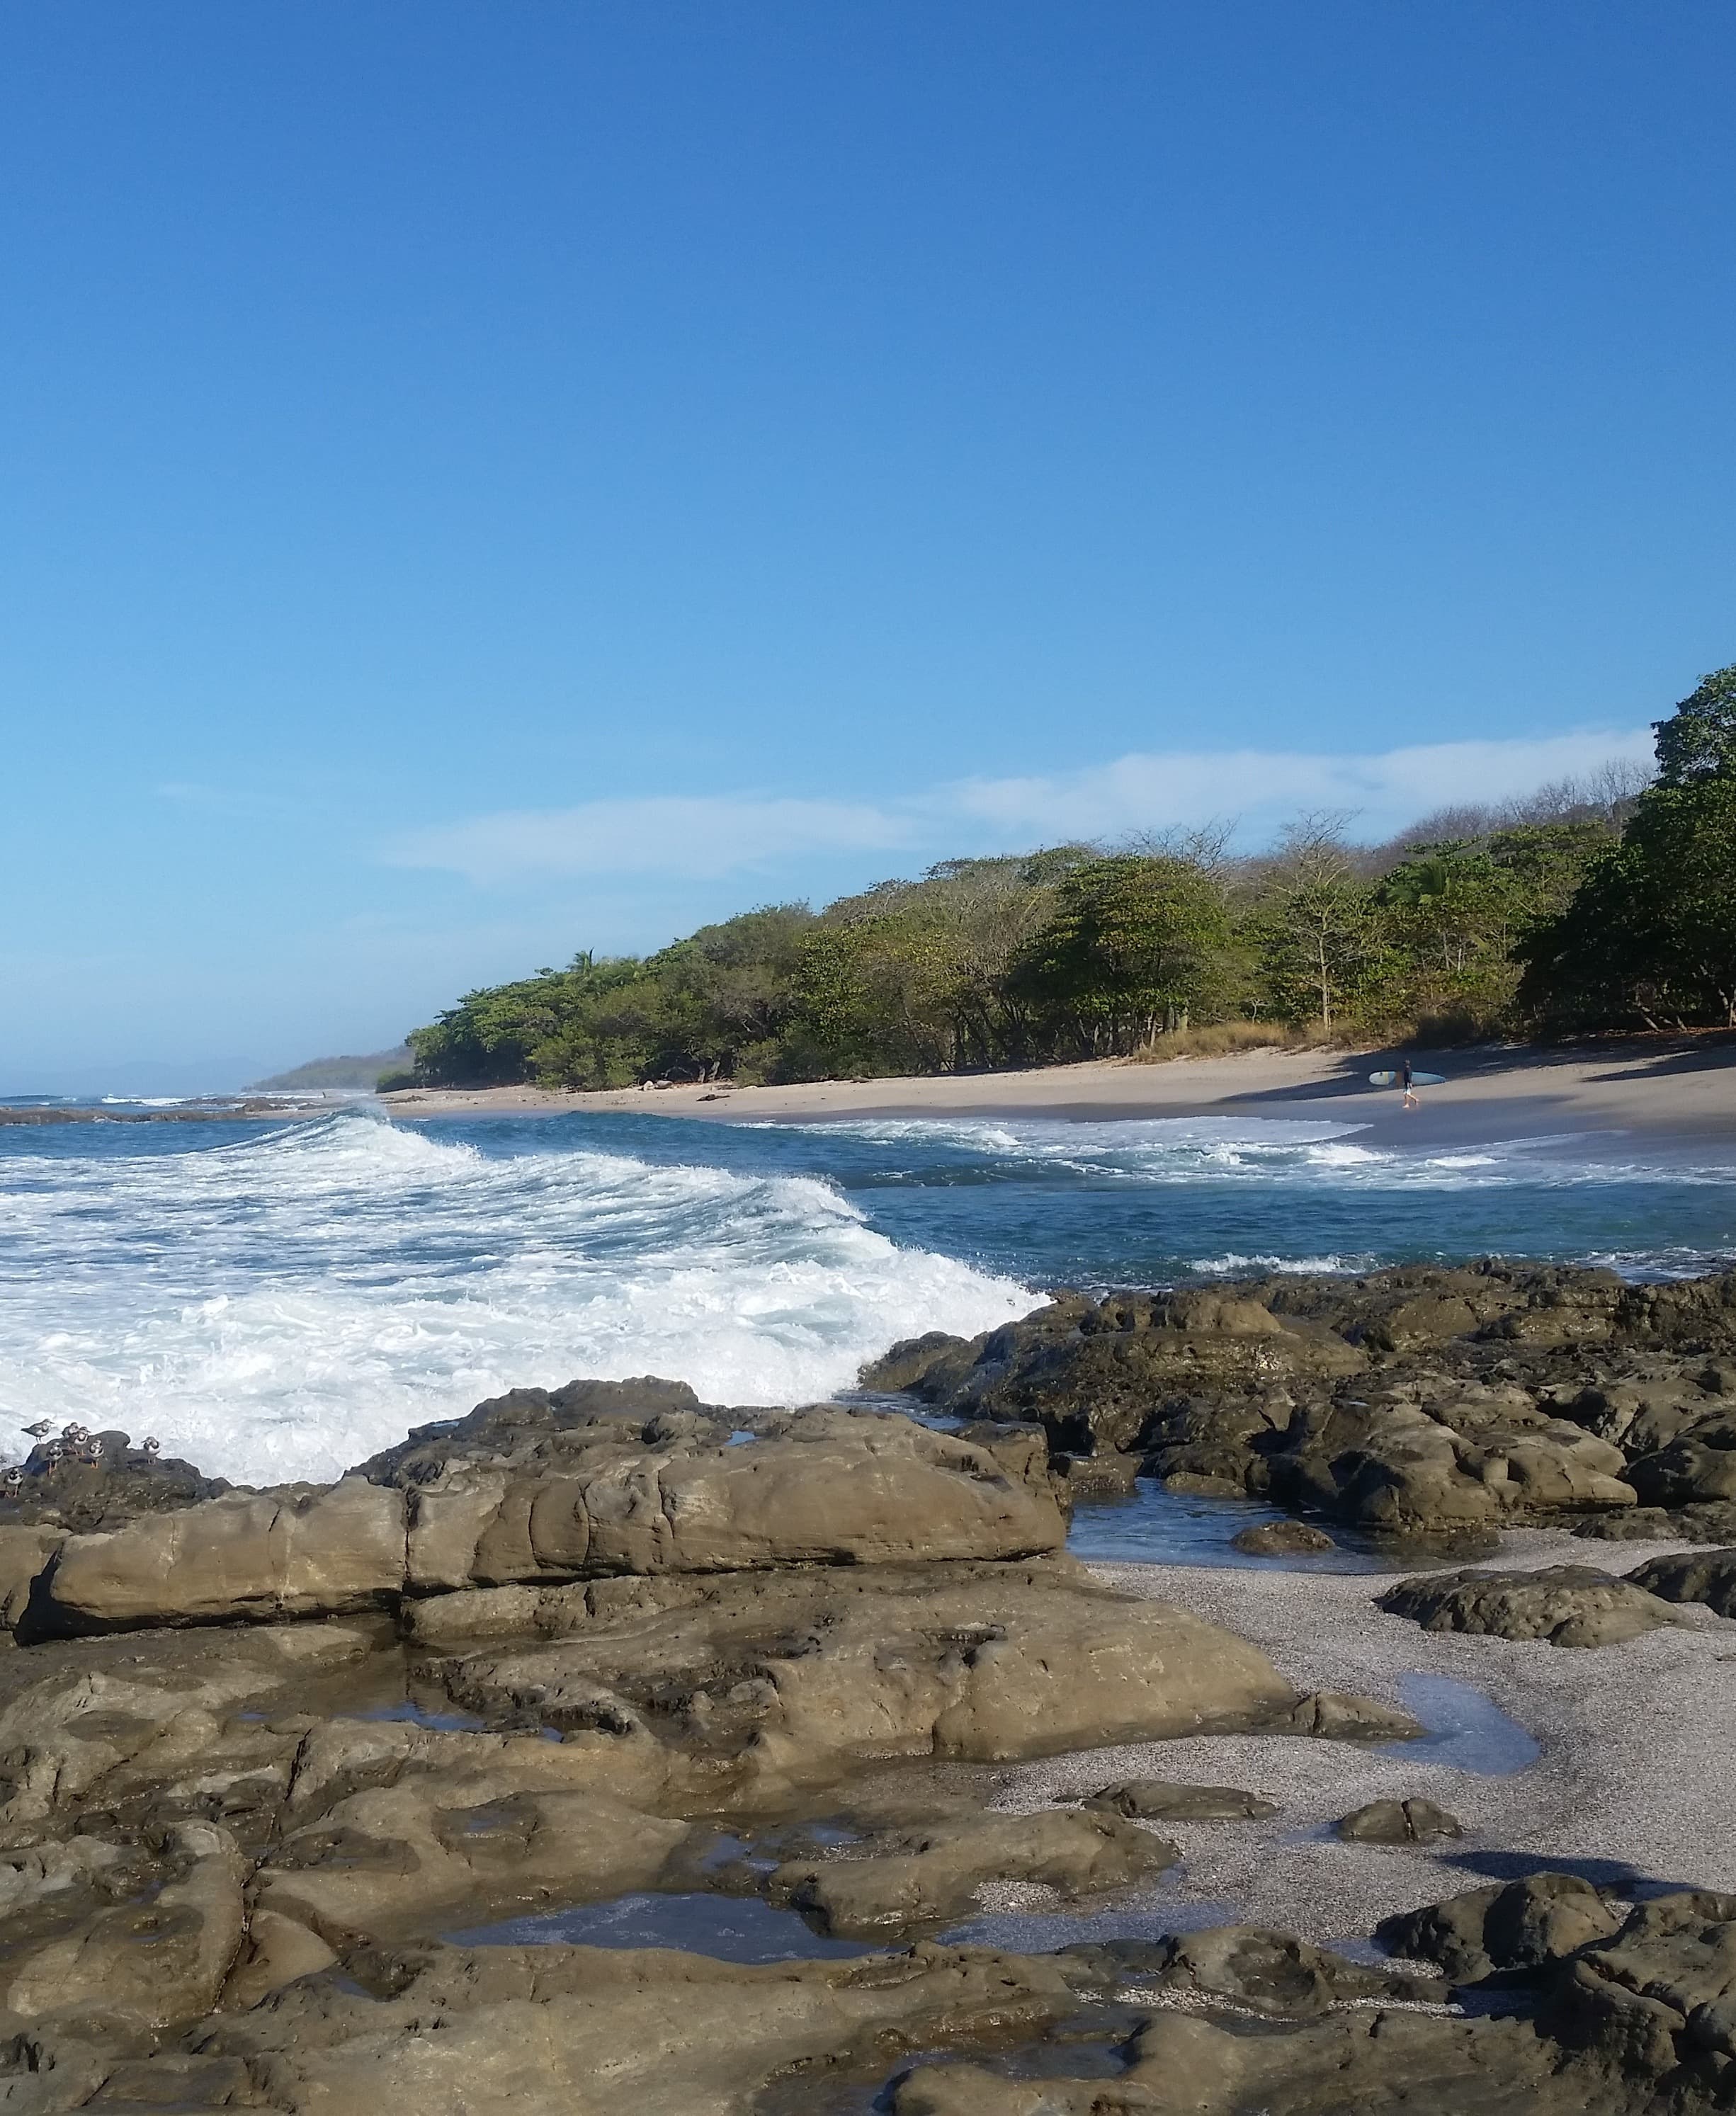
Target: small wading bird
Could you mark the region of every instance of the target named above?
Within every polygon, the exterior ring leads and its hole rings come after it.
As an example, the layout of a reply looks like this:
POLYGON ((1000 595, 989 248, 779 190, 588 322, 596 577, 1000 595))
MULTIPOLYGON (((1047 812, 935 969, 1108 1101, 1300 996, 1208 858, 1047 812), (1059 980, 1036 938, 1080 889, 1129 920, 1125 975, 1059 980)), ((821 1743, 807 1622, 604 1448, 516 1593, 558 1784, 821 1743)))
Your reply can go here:
POLYGON ((146 1436, 142 1442, 142 1451, 147 1456, 154 1459, 160 1453, 161 1445, 160 1442, 154 1437, 146 1436))
POLYGON ((16 1465, 8 1467, 2 1479, 4 1488, 8 1496, 16 1497, 22 1489, 25 1480, 23 1470, 16 1465))
POLYGON ((81 1424, 75 1422, 68 1424, 62 1428, 61 1438, 68 1443, 76 1446, 89 1438, 89 1430, 81 1424))
POLYGON ((102 1463, 103 1450, 99 1439, 95 1435, 90 1435, 79 1443, 76 1451, 80 1459, 87 1463, 94 1465, 102 1463))
POLYGON ((67 1451, 63 1443, 58 1440, 50 1441, 44 1451, 48 1461, 51 1466, 57 1465, 63 1459, 67 1451))
POLYGON ((48 1435, 52 1429, 52 1421, 43 1419, 22 1428, 28 1437, 39 1440, 48 1435))

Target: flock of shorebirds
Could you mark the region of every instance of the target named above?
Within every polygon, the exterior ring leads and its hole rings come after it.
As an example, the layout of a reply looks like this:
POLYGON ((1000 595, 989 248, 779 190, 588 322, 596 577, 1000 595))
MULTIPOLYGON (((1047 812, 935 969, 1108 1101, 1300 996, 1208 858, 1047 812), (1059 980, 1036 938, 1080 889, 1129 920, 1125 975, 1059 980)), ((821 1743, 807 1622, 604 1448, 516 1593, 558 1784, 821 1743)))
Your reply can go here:
MULTIPOLYGON (((105 1457, 101 1438, 76 1421, 65 1425, 58 1438, 48 1438, 53 1429, 52 1420, 44 1419, 22 1428, 25 1434, 39 1445, 46 1439, 48 1444, 40 1449, 47 1465, 51 1470, 67 1460, 99 1466, 105 1457)), ((0 1473, 0 1487, 8 1497, 16 1497, 23 1488, 26 1473, 22 1466, 13 1463, 0 1473)), ((160 1442, 147 1435, 140 1448, 148 1464, 160 1454, 160 1442)))

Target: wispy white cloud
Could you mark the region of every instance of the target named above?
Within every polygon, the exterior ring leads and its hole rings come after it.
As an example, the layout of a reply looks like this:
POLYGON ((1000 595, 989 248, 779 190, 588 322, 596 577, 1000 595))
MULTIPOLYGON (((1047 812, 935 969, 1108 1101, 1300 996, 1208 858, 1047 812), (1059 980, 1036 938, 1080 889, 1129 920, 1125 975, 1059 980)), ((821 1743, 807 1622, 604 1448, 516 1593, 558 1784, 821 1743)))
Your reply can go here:
POLYGON ((1242 842, 1257 844, 1287 817, 1323 808, 1354 812, 1358 835, 1378 838, 1438 807, 1464 803, 1494 803, 1612 762, 1650 762, 1649 729, 1407 746, 1375 753, 1233 750, 1137 753, 1065 774, 956 780, 887 804, 761 797, 747 794, 596 801, 561 810, 498 812, 403 835, 381 854, 390 865, 454 871, 486 886, 575 876, 652 875, 707 879, 827 855, 879 850, 922 856, 1012 849, 1070 840, 1098 840, 1211 819, 1236 820, 1242 842))
POLYGON ((1412 746, 1373 754, 1296 752, 1250 750, 1133 754, 1103 766, 1051 776, 969 780, 944 789, 940 800, 953 814, 974 819, 1008 842, 1099 837, 1217 818, 1240 818, 1245 838, 1300 812, 1333 808, 1356 811, 1361 830, 1379 835, 1447 804, 1499 802, 1563 778, 1583 775, 1610 761, 1651 761, 1650 729, 1525 739, 1472 741, 1412 746))
POLYGON ((868 804, 725 794, 596 801, 561 810, 500 812, 406 835, 386 848, 384 857, 390 865, 454 870, 481 884, 544 877, 657 873, 704 879, 818 852, 899 849, 915 835, 913 819, 868 804))

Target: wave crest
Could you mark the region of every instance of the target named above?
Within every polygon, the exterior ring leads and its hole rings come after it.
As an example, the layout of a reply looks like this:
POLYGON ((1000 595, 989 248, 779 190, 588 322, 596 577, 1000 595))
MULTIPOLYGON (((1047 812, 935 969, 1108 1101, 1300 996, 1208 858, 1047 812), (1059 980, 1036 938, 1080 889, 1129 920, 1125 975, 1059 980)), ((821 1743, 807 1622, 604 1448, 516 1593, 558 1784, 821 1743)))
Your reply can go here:
POLYGON ((452 1415, 511 1386, 656 1373, 688 1381, 707 1401, 792 1405, 833 1394, 892 1338, 938 1328, 969 1336, 1029 1308, 1025 1287, 875 1233, 838 1192, 808 1176, 751 1176, 579 1149, 497 1156, 348 1111, 214 1148, 7 1164, 10 1227, 0 1247, 0 1400, 16 1427, 40 1417, 146 1432, 215 1473, 248 1482, 329 1477, 421 1423, 452 1415))

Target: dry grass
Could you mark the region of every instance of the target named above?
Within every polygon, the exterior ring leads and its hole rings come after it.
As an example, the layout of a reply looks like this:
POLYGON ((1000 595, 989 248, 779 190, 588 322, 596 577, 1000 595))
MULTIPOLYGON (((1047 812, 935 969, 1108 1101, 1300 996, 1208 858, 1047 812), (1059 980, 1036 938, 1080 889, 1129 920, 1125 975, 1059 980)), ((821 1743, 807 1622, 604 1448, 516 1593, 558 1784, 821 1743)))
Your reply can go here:
POLYGON ((1131 1054, 1127 1063, 1158 1064, 1179 1059, 1218 1057, 1258 1049, 1295 1050, 1333 1050, 1359 1048, 1365 1039, 1347 1037, 1338 1033, 1323 1033, 1318 1027, 1238 1020, 1204 1025, 1160 1035, 1131 1054))

